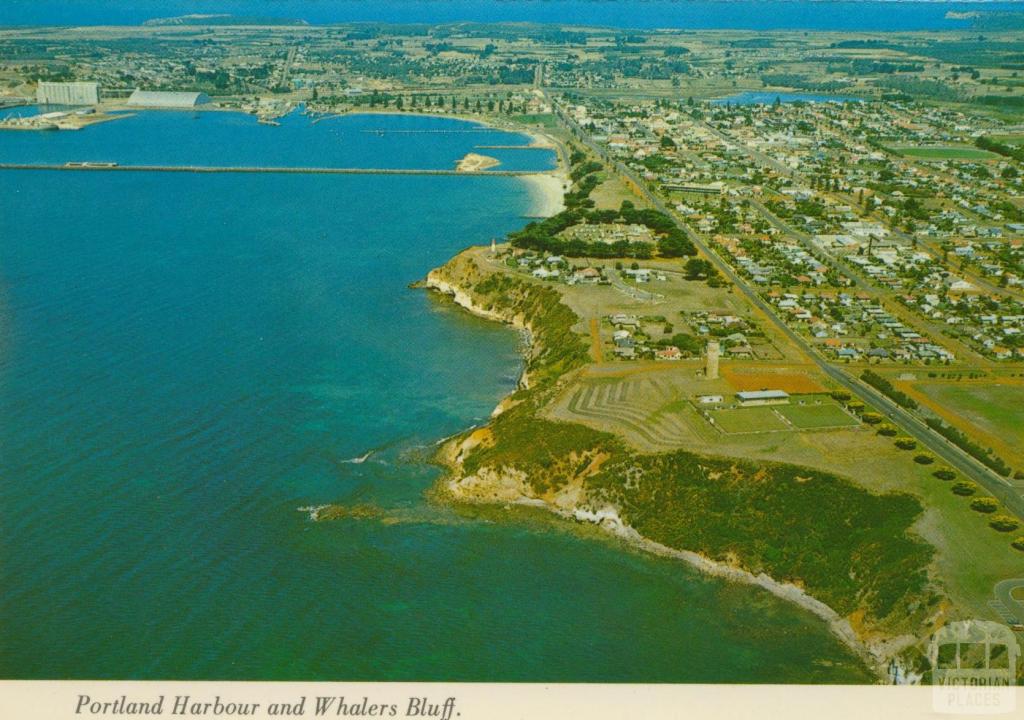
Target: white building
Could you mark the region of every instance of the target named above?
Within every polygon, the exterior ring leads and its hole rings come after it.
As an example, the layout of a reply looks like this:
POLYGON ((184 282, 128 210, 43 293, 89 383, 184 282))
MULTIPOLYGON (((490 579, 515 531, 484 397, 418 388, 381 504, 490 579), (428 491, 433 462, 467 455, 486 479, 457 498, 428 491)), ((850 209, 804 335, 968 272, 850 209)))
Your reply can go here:
POLYGON ((741 406, 754 406, 778 404, 789 404, 789 394, 780 390, 762 390, 760 391, 742 391, 736 393, 736 398, 741 406))
POLYGON ((98 82, 45 82, 41 81, 38 85, 36 95, 37 103, 41 105, 96 105, 99 101, 98 82))
POLYGON ((210 99, 205 93, 191 92, 145 91, 136 89, 127 101, 128 106, 139 107, 145 107, 159 109, 190 109, 209 103, 210 99))

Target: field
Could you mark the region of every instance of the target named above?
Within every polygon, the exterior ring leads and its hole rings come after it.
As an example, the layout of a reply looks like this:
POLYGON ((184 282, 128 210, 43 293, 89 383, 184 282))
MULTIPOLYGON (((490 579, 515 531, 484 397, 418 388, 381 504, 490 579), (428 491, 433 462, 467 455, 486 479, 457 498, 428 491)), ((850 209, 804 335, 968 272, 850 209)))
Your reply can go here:
POLYGON ((999 158, 994 153, 965 145, 966 146, 927 146, 907 147, 897 146, 892 149, 908 157, 924 160, 940 161, 945 160, 987 160, 999 158))
POLYGON ((839 405, 827 398, 806 399, 807 404, 794 404, 776 407, 776 410, 794 426, 800 429, 815 429, 839 427, 854 427, 859 425, 859 421, 841 408, 839 405))
POLYGON ((984 384, 960 382, 915 383, 910 389, 913 395, 943 417, 946 421, 978 439, 984 446, 991 447, 1011 465, 1019 465, 1024 462, 1024 446, 1021 442, 1021 429, 1024 425, 1024 384, 991 381, 984 384))
POLYGON ((816 393, 824 392, 825 388, 814 378, 810 374, 799 371, 795 371, 787 367, 781 368, 759 367, 742 368, 731 365, 722 365, 721 374, 736 391, 753 391, 767 389, 777 389, 793 394, 816 393))
POLYGON ((557 122, 554 115, 550 114, 525 114, 516 117, 516 121, 523 124, 541 126, 545 128, 553 128, 557 127, 557 122))
POLYGON ((759 406, 757 407, 713 410, 708 413, 718 428, 727 433, 757 433, 783 431, 792 429, 774 412, 772 407, 759 406))
POLYGON ((995 141, 1011 145, 1024 145, 1024 134, 1007 134, 1005 135, 995 135, 991 136, 995 141))

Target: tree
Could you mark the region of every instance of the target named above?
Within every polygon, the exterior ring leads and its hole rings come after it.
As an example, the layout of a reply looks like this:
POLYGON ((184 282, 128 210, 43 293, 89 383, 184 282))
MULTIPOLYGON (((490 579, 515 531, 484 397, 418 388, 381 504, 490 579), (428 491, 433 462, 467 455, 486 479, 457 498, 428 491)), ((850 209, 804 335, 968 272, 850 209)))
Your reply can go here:
POLYGON ((954 484, 951 489, 954 494, 961 496, 969 496, 975 494, 977 487, 974 483, 963 481, 961 481, 954 484))
POLYGON ((682 351, 695 355, 701 352, 702 343, 700 339, 692 335, 684 333, 677 333, 671 337, 671 343, 682 351))
POLYGON ((680 232, 672 232, 658 239, 658 250, 662 257, 671 258, 695 254, 696 250, 691 241, 680 232))
POLYGON ((998 508, 998 503, 994 498, 986 497, 974 499, 970 505, 971 509, 981 513, 989 514, 995 512, 998 508))
POLYGON ((1019 521, 1014 517, 1007 515, 998 515, 993 517, 989 524, 992 528, 1000 532, 1009 532, 1018 529, 1020 525, 1019 521))
POLYGON ((700 258, 692 257, 684 265, 686 280, 697 280, 702 277, 706 277, 711 267, 709 262, 700 258))

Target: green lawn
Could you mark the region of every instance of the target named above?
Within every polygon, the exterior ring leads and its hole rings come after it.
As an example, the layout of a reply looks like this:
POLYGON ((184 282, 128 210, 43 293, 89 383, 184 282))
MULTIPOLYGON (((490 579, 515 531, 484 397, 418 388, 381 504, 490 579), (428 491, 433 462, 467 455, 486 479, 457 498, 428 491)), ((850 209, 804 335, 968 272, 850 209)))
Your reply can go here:
POLYGON ((776 407, 777 411, 799 429, 810 429, 834 427, 849 427, 858 425, 859 421, 846 412, 838 405, 831 401, 824 401, 819 404, 794 404, 776 407))
POLYGON ((1024 134, 1007 134, 1005 135, 996 135, 990 136, 993 140, 1010 145, 1024 145, 1024 134))
POLYGON ((992 384, 944 383, 916 383, 914 388, 928 396, 982 431, 1002 441, 1006 447, 998 449, 1007 461, 1014 464, 1024 458, 1024 450, 1021 446, 1021 429, 1024 425, 1024 385, 993 382, 992 384), (1016 451, 1016 457, 1005 457, 1007 448, 1016 451))
POLYGON ((557 123, 554 114, 526 114, 514 117, 517 122, 532 125, 541 125, 547 128, 557 127, 557 123))
POLYGON ((785 430, 791 429, 773 412, 771 407, 760 406, 756 407, 715 410, 708 413, 715 421, 715 425, 727 433, 749 433, 785 430))
POLYGON ((892 148, 905 156, 925 160, 983 160, 994 159, 999 156, 991 152, 968 146, 927 146, 923 147, 898 147, 892 148))

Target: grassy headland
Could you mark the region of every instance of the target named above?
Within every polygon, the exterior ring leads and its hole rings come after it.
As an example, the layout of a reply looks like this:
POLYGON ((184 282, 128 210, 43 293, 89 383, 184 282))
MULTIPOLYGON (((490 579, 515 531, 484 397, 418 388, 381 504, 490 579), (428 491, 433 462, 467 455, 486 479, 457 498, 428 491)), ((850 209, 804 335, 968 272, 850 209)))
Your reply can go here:
POLYGON ((819 614, 846 640, 880 665, 900 648, 912 645, 922 627, 930 628, 943 612, 941 600, 926 572, 934 551, 910 530, 923 508, 913 496, 895 493, 875 494, 840 476, 799 466, 706 456, 683 450, 653 454, 636 451, 616 436, 575 423, 551 421, 539 413, 589 360, 586 342, 572 329, 580 320, 553 288, 482 268, 471 256, 461 255, 428 276, 427 285, 451 295, 473 312, 530 329, 531 343, 524 370, 528 381, 502 404, 488 425, 450 440, 438 455, 448 471, 442 490, 455 502, 539 504, 575 520, 595 522, 656 552, 676 554, 720 575, 757 582, 819 614))

